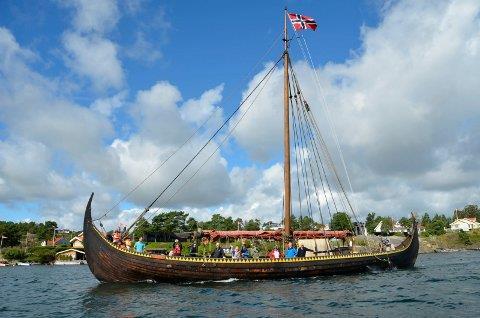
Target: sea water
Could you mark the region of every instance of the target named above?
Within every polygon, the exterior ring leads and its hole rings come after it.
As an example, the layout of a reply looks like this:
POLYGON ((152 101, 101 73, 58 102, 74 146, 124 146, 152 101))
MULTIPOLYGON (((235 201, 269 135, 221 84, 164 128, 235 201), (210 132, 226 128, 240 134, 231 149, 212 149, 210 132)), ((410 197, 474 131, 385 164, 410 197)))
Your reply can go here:
POLYGON ((415 269, 379 271, 353 275, 270 281, 253 281, 231 280, 185 284, 142 283, 138 284, 101 284, 93 277, 87 266, 40 266, 0 268, 0 317, 167 317, 302 317, 306 316, 343 317, 480 317, 480 251, 419 255, 415 269))

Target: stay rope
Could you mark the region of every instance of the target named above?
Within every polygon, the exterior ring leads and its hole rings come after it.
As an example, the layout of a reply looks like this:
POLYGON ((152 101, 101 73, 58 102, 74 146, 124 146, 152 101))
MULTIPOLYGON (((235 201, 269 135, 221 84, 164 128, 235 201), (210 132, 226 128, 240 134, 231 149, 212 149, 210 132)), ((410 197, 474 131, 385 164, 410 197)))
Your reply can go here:
MULTIPOLYGON (((162 167, 186 145, 191 141, 193 137, 199 134, 199 133, 213 117, 217 112, 220 108, 216 107, 210 114, 194 132, 175 150, 158 166, 145 177, 128 192, 124 195, 109 209, 102 215, 99 217, 92 220, 97 221, 102 219, 114 210, 118 205, 124 201, 139 188, 149 179, 162 167)), ((268 49, 243 78, 241 81, 241 83, 245 82, 251 75, 268 54, 270 53, 277 43, 283 36, 283 32, 280 32, 274 39, 274 40, 268 49)), ((233 95, 234 90, 223 100, 225 101, 229 100, 233 95)))
POLYGON ((129 233, 130 231, 135 225, 150 209, 159 199, 182 174, 198 156, 210 143, 217 135, 226 125, 241 108, 242 106, 265 80, 283 58, 284 56, 284 52, 282 55, 274 64, 265 75, 242 101, 239 105, 229 116, 217 130, 213 134, 187 163, 167 185, 156 197, 144 210, 136 219, 131 226, 127 229, 125 233, 129 233))
MULTIPOLYGON (((319 77, 315 65, 311 56, 310 51, 304 36, 295 30, 295 35, 303 56, 310 64, 314 74, 313 78, 316 85, 321 98, 323 102, 323 107, 330 130, 330 132, 334 140, 335 145, 339 154, 340 158, 346 177, 349 187, 349 189, 352 194, 354 193, 351 181, 346 164, 344 158, 343 152, 340 145, 338 136, 336 132, 336 128, 329 109, 324 92, 323 88, 320 82, 319 77), (302 39, 303 43, 304 44, 299 40, 302 39)), ((354 210, 357 210, 356 206, 354 210)))
MULTIPOLYGON (((240 117, 228 132, 216 148, 209 156, 183 184, 163 203, 164 205, 169 203, 178 193, 182 191, 185 187, 198 173, 213 156, 229 138, 232 134, 238 125, 243 119, 247 114, 254 104, 256 100, 259 96, 267 84, 273 73, 274 72, 270 72, 270 73, 266 79, 264 85, 260 89, 257 95, 253 99, 249 106, 245 110, 240 117)), ((147 218, 142 219, 147 221, 159 211, 161 207, 159 207, 147 218)))

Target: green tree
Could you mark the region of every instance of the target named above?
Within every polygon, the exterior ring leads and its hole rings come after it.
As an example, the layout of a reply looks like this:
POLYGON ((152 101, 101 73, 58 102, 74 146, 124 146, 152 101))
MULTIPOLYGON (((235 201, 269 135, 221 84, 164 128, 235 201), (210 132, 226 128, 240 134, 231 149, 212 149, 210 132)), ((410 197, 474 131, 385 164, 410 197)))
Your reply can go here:
POLYGON ((141 218, 137 224, 138 224, 133 233, 135 237, 136 238, 143 237, 151 233, 152 232, 152 228, 151 224, 146 220, 147 219, 141 218))
POLYGON ((394 223, 392 218, 390 217, 384 217, 380 220, 382 220, 382 224, 381 228, 382 232, 389 233, 387 232, 392 232, 394 223))
POLYGON ((169 211, 171 212, 161 213, 157 215, 152 219, 152 223, 151 225, 152 231, 157 232, 166 232, 164 233, 179 232, 186 231, 186 220, 188 213, 181 211, 169 211))
POLYGON ((237 229, 237 225, 233 221, 232 217, 228 217, 226 218, 219 214, 213 214, 211 220, 203 223, 202 225, 204 229, 226 230, 233 230, 237 229))
POLYGON ((399 220, 399 222, 402 226, 407 228, 411 228, 413 222, 411 218, 403 217, 399 220))
POLYGON ((444 227, 445 227, 445 223, 442 220, 438 219, 431 222, 427 225, 426 230, 427 231, 429 235, 442 235, 446 233, 444 227))
POLYGON ((300 216, 298 220, 298 229, 301 230, 313 230, 317 228, 318 228, 319 225, 310 217, 308 216, 300 216))
POLYGON ((244 223, 242 219, 243 218, 237 218, 234 222, 235 225, 237 230, 240 229, 240 230, 244 228, 244 223))
POLYGON ((254 230, 260 230, 260 224, 261 224, 259 219, 251 219, 247 221, 246 220, 244 227, 245 230, 253 231, 254 230))
POLYGON ((480 210, 478 206, 476 205, 466 205, 463 210, 458 210, 455 212, 454 213, 454 218, 477 218, 477 220, 480 220, 480 210))
POLYGON ((427 227, 427 226, 431 221, 430 217, 428 213, 425 213, 422 218, 421 220, 421 224, 423 227, 427 227))
POLYGON ((435 215, 432 219, 432 223, 434 222, 438 222, 442 223, 443 228, 447 228, 451 222, 452 221, 445 216, 446 215, 440 214, 435 214, 435 215))
POLYGON ((300 224, 298 219, 295 215, 291 215, 290 222, 291 229, 295 231, 295 230, 299 230, 300 228, 300 224))
POLYGON ((192 217, 191 217, 187 219, 186 223, 186 227, 187 231, 192 232, 197 231, 198 227, 198 222, 192 217))
POLYGON ((351 220, 347 213, 343 212, 336 212, 332 217, 330 226, 332 230, 350 230, 352 229, 352 225, 351 220))
POLYGON ((53 238, 54 231, 58 226, 56 222, 52 221, 47 221, 42 224, 39 224, 35 233, 40 241, 49 240, 53 238))
POLYGON ((367 228, 367 233, 373 234, 375 228, 378 223, 376 220, 375 213, 373 212, 369 212, 371 213, 368 213, 365 224, 366 230, 367 228))

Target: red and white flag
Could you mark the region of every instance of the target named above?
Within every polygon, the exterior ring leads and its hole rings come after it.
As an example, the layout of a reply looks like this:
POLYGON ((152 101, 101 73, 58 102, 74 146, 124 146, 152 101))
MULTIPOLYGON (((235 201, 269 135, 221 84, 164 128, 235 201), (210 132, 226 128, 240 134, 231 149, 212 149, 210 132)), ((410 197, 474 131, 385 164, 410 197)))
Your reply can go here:
POLYGON ((310 29, 314 31, 316 30, 317 26, 317 24, 313 18, 306 16, 298 14, 292 13, 288 13, 288 15, 292 24, 294 29, 296 30, 305 29, 310 29))

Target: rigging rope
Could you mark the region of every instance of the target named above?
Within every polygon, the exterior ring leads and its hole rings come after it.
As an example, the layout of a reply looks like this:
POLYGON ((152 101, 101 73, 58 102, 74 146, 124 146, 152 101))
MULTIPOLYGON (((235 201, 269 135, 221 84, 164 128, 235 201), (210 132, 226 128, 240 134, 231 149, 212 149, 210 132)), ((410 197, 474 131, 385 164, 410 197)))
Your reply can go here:
MULTIPOLYGON (((210 155, 197 169, 182 185, 182 186, 175 191, 165 202, 163 202, 164 205, 168 203, 191 181, 204 166, 213 156, 221 147, 231 135, 238 125, 243 119, 254 104, 256 100, 259 96, 265 87, 269 80, 273 72, 271 72, 266 79, 265 83, 260 89, 257 95, 255 96, 250 104, 238 120, 229 131, 213 152, 210 155)), ((159 206, 152 214, 149 218, 143 220, 147 221, 160 210, 159 206)))
MULTIPOLYGON (((318 148, 318 146, 313 146, 312 140, 315 141, 311 132, 311 126, 310 122, 315 126, 318 136, 321 142, 323 152, 325 153, 326 159, 334 173, 336 180, 340 186, 343 194, 350 208, 351 212, 357 221, 358 223, 358 219, 351 204, 341 182, 332 159, 324 141, 320 131, 316 123, 315 119, 309 110, 308 104, 307 104, 303 97, 303 94, 299 85, 294 71, 291 65, 292 75, 294 82, 296 91, 295 94, 299 95, 300 103, 304 107, 301 107, 303 118, 306 121, 308 129, 310 132, 310 141, 313 149, 318 148)), ((335 201, 332 194, 330 189, 332 200, 335 205, 335 201)), ((339 197, 341 200, 342 205, 344 205, 343 199, 340 195, 339 197)), ((311 165, 311 160, 310 163, 310 167, 312 171, 312 175, 314 175, 311 165)), ((353 223, 350 221, 351 227, 353 231, 353 223)), ((317 162, 317 168, 321 177, 318 165, 317 162)), ((325 173, 325 177, 328 182, 328 180, 325 173)), ((347 211, 346 206, 344 206, 346 212, 347 211)), ((314 181, 314 176, 312 177, 314 181)), ((314 185, 315 187, 315 180, 314 185)))
POLYGON ((188 161, 186 165, 182 168, 174 178, 144 210, 136 219, 132 225, 127 229, 126 233, 128 233, 132 228, 150 209, 158 200, 170 187, 178 178, 190 165, 207 146, 225 126, 235 114, 239 111, 241 107, 269 75, 273 71, 277 65, 283 58, 285 53, 282 54, 282 55, 269 70, 265 75, 242 101, 239 105, 229 116, 224 122, 214 133, 208 140, 196 153, 192 159, 188 161))
MULTIPOLYGON (((192 138, 200 132, 213 117, 217 112, 221 108, 215 108, 206 119, 181 145, 166 158, 163 162, 150 173, 140 182, 136 185, 128 192, 123 196, 108 210, 101 216, 92 220, 95 221, 100 220, 107 216, 111 212, 122 202, 126 199, 139 188, 149 179, 167 162, 176 154, 187 144, 191 141, 192 138)), ((258 66, 270 52, 283 35, 283 30, 276 37, 270 46, 267 50, 263 55, 243 78, 241 83, 248 79, 258 66)), ((229 100, 233 95, 233 91, 223 100, 225 101, 229 100)))
MULTIPOLYGON (((315 118, 313 116, 309 110, 307 113, 311 123, 315 129, 320 140, 323 152, 325 153, 327 162, 332 170, 336 179, 335 179, 338 183, 346 199, 351 211, 356 219, 356 216, 353 208, 349 201, 348 196, 344 188, 334 164, 325 142, 316 122, 315 118)), ((296 86, 303 101, 304 102, 303 93, 298 83, 298 80, 296 76, 292 65, 292 72, 296 81, 296 86)), ((306 108, 308 107, 303 107, 306 108)))
MULTIPOLYGON (((303 34, 300 34, 305 46, 309 61, 312 67, 315 78, 315 82, 319 90, 323 102, 327 120, 329 124, 331 133, 335 142, 335 144, 339 153, 342 164, 346 175, 347 181, 349 185, 351 193, 354 193, 353 189, 342 151, 339 141, 338 136, 336 133, 336 129, 335 124, 332 118, 323 90, 323 88, 320 82, 319 77, 312 59, 309 48, 303 34)), ((294 32, 298 35, 297 31, 294 32)))
MULTIPOLYGON (((318 162, 319 157, 318 152, 316 148, 312 143, 312 139, 315 143, 315 140, 312 138, 310 128, 307 121, 307 127, 310 132, 310 143, 312 144, 313 152, 315 160, 321 183, 323 192, 324 194, 325 200, 330 217, 331 219, 331 211, 329 203, 327 198, 323 180, 319 167, 318 162)), ((297 103, 297 113, 301 107, 299 107, 297 103)), ((320 157, 320 163, 322 163, 323 168, 323 164, 320 157)), ((292 73, 294 76, 293 70, 292 68, 292 73)), ((300 101, 301 100, 301 96, 299 96, 300 101)), ((304 111, 304 107, 303 106, 302 111, 304 111)), ((303 103, 300 105, 304 106, 303 103)), ((303 116, 303 117, 305 121, 305 117, 303 116)), ((323 219, 323 215, 322 214, 322 218, 323 219)), ((323 223, 323 221, 322 219, 322 223, 323 223)), ((335 201, 334 204, 335 206, 335 201)))

